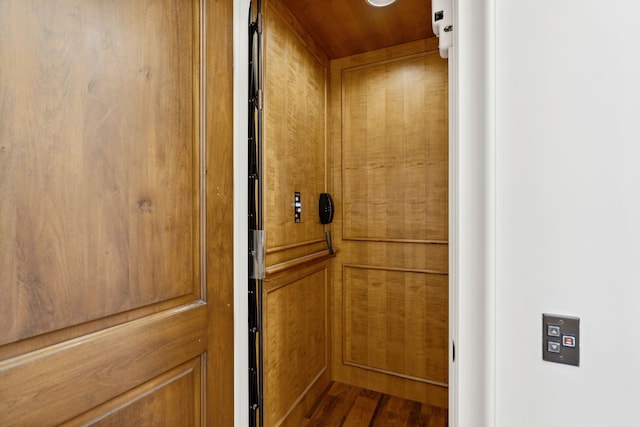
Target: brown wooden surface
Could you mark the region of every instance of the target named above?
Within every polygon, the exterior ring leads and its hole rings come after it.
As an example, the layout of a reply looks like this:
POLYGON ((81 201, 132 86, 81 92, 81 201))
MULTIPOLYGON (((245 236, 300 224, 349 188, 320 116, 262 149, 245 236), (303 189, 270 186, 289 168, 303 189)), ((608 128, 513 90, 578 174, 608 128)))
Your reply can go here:
POLYGON ((146 1, 105 3, 67 0, 63 3, 10 1, 2 14, 2 63, 14 65, 3 70, 3 98, 12 105, 3 106, 1 138, 9 147, 2 159, 2 170, 7 174, 0 183, 4 207, 0 231, 4 241, 0 263, 2 295, 0 302, 0 344, 5 344, 189 294, 196 299, 199 293, 198 270, 194 271, 194 247, 198 242, 196 210, 198 183, 194 175, 198 153, 198 137, 193 127, 197 81, 192 78, 197 52, 197 7, 187 1, 177 14, 163 13, 175 6, 173 1, 154 2, 157 14, 146 13, 153 3, 146 1), (154 36, 171 27, 181 28, 162 38, 154 36), (127 35, 132 28, 142 31, 136 39, 127 35))
POLYGON ((343 363, 408 377, 420 381, 428 381, 446 386, 448 371, 448 304, 448 282, 446 274, 436 274, 387 268, 383 269, 361 266, 343 265, 344 308, 343 363))
POLYGON ((283 262, 293 257, 310 254, 315 242, 324 240, 323 228, 318 218, 318 197, 325 189, 326 174, 325 147, 325 107, 326 63, 318 59, 305 43, 302 29, 297 27, 280 0, 270 0, 266 2, 264 42, 265 47, 264 72, 265 89, 264 126, 264 212, 267 248, 267 266, 283 262), (302 205, 301 223, 294 223, 294 192, 300 192, 302 205), (296 254, 275 252, 273 249, 299 244, 296 254))
POLYGON ((322 238, 318 238, 289 245, 285 245, 268 249, 266 252, 266 264, 269 268, 288 263, 319 252, 327 250, 327 244, 323 235, 322 238))
POLYGON ((326 248, 325 249, 309 255, 298 257, 288 261, 265 268, 265 280, 271 280, 290 270, 295 269, 319 262, 327 260, 332 257, 332 256, 326 248))
POLYGON ((311 411, 307 415, 302 425, 306 427, 316 426, 349 427, 375 426, 384 427, 446 427, 448 424, 447 409, 419 402, 400 398, 365 389, 336 382, 331 384, 315 404, 311 411))
POLYGON ((342 185, 343 239, 446 242, 448 234, 447 116, 447 62, 433 54, 424 54, 400 60, 369 64, 362 67, 342 69, 342 185))
POLYGON ((232 426, 234 406, 234 338, 233 273, 234 269, 233 250, 233 83, 233 24, 233 0, 208 0, 206 6, 207 17, 206 58, 206 73, 208 77, 206 84, 206 167, 207 173, 206 198, 206 245, 203 249, 206 254, 206 298, 209 309, 209 345, 207 351, 207 407, 207 421, 210 426, 232 426))
POLYGON ((266 233, 266 274, 263 297, 264 383, 264 417, 266 426, 298 426, 305 413, 330 380, 330 339, 328 287, 329 273, 328 253, 323 229, 318 216, 318 200, 320 193, 326 191, 327 172, 326 145, 326 75, 328 60, 280 0, 263 1, 264 21, 264 156, 263 160, 264 226, 266 233), (294 223, 294 192, 300 192, 302 204, 301 223, 294 223))
POLYGON ((337 209, 333 226, 334 244, 339 250, 332 280, 332 373, 335 380, 384 393, 443 407, 447 406, 448 329, 447 166, 447 129, 446 62, 440 59, 435 51, 437 40, 422 40, 416 42, 331 61, 329 91, 329 135, 332 171, 331 189, 337 209))
POLYGON ((201 424, 200 416, 201 412, 199 395, 201 391, 201 368, 202 362, 200 358, 196 358, 137 388, 115 399, 64 424, 65 427, 93 425, 91 426, 122 426, 131 425, 135 419, 135 425, 146 426, 197 426, 201 424))
POLYGON ((199 355, 206 350, 206 307, 200 302, 191 307, 184 307, 164 312, 82 337, 2 362, 0 366, 0 417, 3 426, 42 425, 57 425, 152 379, 162 374, 167 370, 199 355))
POLYGON ((57 425, 75 418, 72 423, 177 425, 171 418, 180 415, 183 425, 232 425, 233 344, 232 329, 232 229, 231 1, 147 0, 102 2, 96 0, 24 1, 5 0, 0 17, 0 63, 7 64, 0 80, 0 215, 0 310, 0 425, 57 425), (201 51, 201 38, 209 40, 201 51))
POLYGON ((378 8, 368 6, 364 0, 351 0, 318 2, 310 0, 286 0, 286 4, 330 59, 338 58, 396 45, 433 36, 431 22, 431 0, 400 0, 388 7, 378 8))
POLYGON ((303 269, 295 269, 275 280, 266 281, 263 301, 264 360, 265 426, 278 426, 304 397, 310 387, 320 379, 328 382, 329 378, 322 375, 329 370, 328 279, 328 267, 326 262, 303 269))

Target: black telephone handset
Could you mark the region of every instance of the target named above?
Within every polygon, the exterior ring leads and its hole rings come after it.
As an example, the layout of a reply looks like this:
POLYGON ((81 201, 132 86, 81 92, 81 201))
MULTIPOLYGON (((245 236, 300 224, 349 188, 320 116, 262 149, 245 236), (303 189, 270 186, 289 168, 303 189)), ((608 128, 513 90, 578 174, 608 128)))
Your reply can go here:
POLYGON ((321 224, 327 224, 331 223, 333 219, 333 215, 334 211, 332 198, 329 193, 321 193, 319 200, 319 215, 321 224))
MULTIPOLYGON (((334 209, 333 201, 329 193, 321 193, 319 199, 319 215, 321 224, 325 225, 331 223, 333 219, 334 209)), ((325 233, 327 245, 330 254, 333 255, 334 254, 334 250, 332 246, 331 231, 325 228, 325 233)))

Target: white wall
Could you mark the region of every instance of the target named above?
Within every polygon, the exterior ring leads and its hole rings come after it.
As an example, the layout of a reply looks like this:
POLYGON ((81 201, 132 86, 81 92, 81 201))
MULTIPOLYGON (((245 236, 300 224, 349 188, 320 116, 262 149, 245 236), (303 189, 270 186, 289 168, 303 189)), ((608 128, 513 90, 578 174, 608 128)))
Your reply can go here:
POLYGON ((248 113, 247 108, 248 90, 248 20, 249 0, 234 0, 234 20, 233 24, 234 38, 234 225, 234 388, 234 427, 245 427, 249 424, 248 357, 249 352, 248 341, 248 272, 247 265, 248 243, 248 146, 248 113))
POLYGON ((494 258, 493 201, 493 113, 495 109, 493 103, 493 0, 455 0, 454 5, 454 49, 449 53, 450 90, 450 248, 450 334, 456 345, 456 360, 450 367, 450 425, 462 427, 492 426, 494 417, 494 313, 495 295, 493 273, 494 258))
POLYGON ((640 48, 640 4, 619 0, 571 0, 553 1, 495 0, 495 309, 495 425, 502 427, 579 426, 640 426, 640 342, 636 340, 640 326, 640 48), (581 364, 578 368, 541 361, 541 315, 544 311, 581 317, 581 364))

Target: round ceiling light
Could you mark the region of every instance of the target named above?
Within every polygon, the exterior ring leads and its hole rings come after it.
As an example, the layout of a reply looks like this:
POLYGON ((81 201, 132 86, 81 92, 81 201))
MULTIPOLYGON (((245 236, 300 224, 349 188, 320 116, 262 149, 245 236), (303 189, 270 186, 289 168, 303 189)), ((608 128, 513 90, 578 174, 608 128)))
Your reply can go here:
POLYGON ((395 0, 366 0, 369 5, 377 7, 382 7, 387 6, 395 2, 395 0))

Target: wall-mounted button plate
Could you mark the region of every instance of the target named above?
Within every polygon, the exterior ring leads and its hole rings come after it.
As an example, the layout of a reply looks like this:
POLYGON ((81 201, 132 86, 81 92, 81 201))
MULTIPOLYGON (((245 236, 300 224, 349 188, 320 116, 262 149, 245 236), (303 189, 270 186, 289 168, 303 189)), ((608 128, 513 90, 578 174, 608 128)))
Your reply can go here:
POLYGON ((300 192, 295 192, 294 195, 294 222, 296 223, 300 223, 301 221, 301 206, 302 208, 300 192))
POLYGON ((543 360, 552 362, 579 366, 579 318, 570 316, 563 316, 548 314, 543 314, 542 319, 542 344, 543 360))

